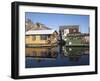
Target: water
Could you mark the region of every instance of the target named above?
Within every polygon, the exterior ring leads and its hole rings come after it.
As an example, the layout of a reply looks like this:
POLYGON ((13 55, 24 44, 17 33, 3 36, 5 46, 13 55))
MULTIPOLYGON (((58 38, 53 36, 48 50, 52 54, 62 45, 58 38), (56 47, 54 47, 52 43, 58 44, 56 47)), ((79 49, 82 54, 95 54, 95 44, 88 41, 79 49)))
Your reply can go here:
POLYGON ((25 67, 28 68, 43 67, 54 67, 58 66, 56 67, 61 66, 76 66, 85 65, 89 65, 89 47, 68 47, 62 46, 59 46, 55 47, 50 47, 34 48, 26 48, 26 55, 25 60, 26 58, 25 65, 26 63, 25 67))

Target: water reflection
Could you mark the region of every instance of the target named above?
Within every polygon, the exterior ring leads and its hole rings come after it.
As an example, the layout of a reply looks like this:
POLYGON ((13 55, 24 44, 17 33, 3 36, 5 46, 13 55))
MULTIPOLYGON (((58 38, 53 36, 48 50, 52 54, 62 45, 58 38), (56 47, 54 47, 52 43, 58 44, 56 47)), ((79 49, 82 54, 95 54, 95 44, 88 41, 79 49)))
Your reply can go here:
POLYGON ((83 65, 89 65, 89 47, 70 47, 62 46, 59 46, 55 47, 50 47, 34 48, 26 48, 26 68, 42 67, 48 67, 63 66, 68 66, 83 65))
POLYGON ((56 47, 44 47, 42 48, 26 48, 26 57, 40 58, 44 58, 42 59, 47 58, 56 58, 58 54, 58 50, 57 52, 58 48, 56 47))
POLYGON ((89 54, 89 48, 87 47, 65 47, 63 46, 61 50, 61 55, 62 53, 63 57, 68 57, 69 61, 75 61, 73 62, 78 61, 79 61, 80 58, 81 60, 81 56, 88 54, 89 54))

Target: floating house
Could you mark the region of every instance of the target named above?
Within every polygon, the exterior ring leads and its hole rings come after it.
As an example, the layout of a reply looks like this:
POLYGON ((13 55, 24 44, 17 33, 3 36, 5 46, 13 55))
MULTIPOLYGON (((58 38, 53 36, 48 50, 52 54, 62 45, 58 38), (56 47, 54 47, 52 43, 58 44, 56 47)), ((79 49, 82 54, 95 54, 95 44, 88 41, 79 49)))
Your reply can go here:
POLYGON ((50 29, 52 28, 46 27, 44 24, 38 23, 31 25, 33 27, 30 27, 30 29, 26 31, 25 38, 26 36, 25 40, 26 46, 53 46, 57 45, 57 39, 58 35, 57 31, 50 29))
POLYGON ((67 36, 67 34, 75 34, 76 32, 76 34, 80 33, 79 30, 79 25, 62 25, 64 26, 60 26, 59 29, 63 38, 67 36))
POLYGON ((60 32, 63 40, 66 41, 66 45, 69 45, 67 46, 72 45, 88 45, 89 43, 89 33, 81 33, 79 29, 79 25, 66 25, 68 26, 64 25, 66 26, 60 26, 60 32))
POLYGON ((89 34, 87 33, 81 33, 79 34, 68 34, 66 38, 68 46, 69 45, 72 45, 70 44, 75 45, 77 44, 78 45, 82 45, 89 44, 89 34))

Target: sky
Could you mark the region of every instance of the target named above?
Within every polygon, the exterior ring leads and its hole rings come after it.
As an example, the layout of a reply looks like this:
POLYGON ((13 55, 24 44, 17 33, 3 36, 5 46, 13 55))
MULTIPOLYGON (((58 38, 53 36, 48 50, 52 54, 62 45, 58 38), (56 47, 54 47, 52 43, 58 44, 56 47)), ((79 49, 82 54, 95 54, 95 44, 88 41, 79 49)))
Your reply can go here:
POLYGON ((46 26, 50 28, 58 31, 59 30, 59 26, 68 25, 79 25, 79 28, 80 32, 84 33, 88 33, 89 31, 89 16, 87 15, 81 15, 67 14, 62 14, 48 13, 43 13, 29 12, 25 12, 25 19, 29 19, 34 23, 39 22, 46 25, 46 26))

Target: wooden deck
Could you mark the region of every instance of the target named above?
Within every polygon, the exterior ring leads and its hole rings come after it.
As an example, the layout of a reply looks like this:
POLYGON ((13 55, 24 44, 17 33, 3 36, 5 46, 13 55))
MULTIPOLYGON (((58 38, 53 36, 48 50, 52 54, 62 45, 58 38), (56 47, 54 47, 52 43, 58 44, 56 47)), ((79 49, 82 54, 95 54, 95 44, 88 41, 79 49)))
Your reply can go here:
POLYGON ((89 45, 87 44, 75 44, 71 45, 66 45, 66 47, 89 47, 89 45))
POLYGON ((55 44, 27 44, 24 46, 29 47, 49 47, 53 46, 54 47, 59 45, 55 44))

